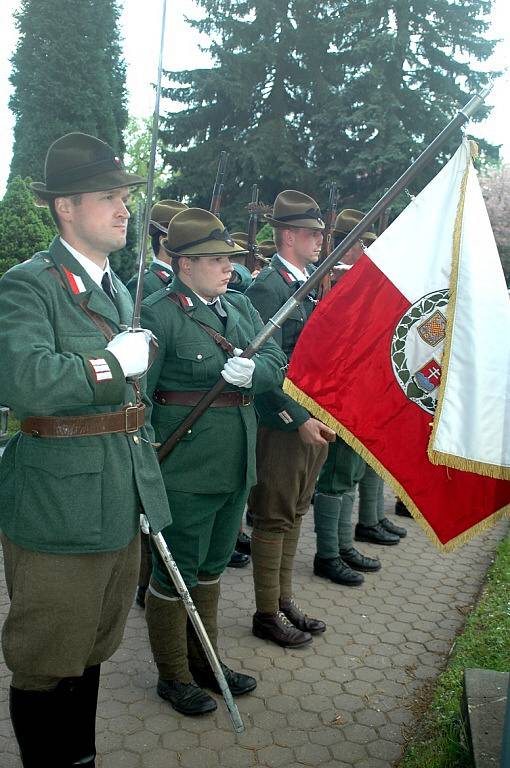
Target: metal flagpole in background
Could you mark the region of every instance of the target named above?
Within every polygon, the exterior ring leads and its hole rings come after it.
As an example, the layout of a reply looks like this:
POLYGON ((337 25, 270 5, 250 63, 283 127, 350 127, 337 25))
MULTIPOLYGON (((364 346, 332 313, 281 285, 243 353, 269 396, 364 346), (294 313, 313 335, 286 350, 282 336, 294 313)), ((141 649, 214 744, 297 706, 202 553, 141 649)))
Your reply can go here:
MULTIPOLYGON (((235 731, 240 734, 245 730, 244 725, 227 683, 221 666, 188 590, 161 532, 155 534, 151 532, 151 539, 159 554, 185 607, 188 616, 196 632, 220 688, 235 731)), ((135 332, 141 330, 140 322, 141 304, 143 297, 143 279, 147 249, 147 244, 153 193, 155 164, 159 122, 159 115, 166 16, 166 0, 163 1, 161 32, 155 106, 152 125, 151 145, 147 186, 146 202, 142 227, 136 292, 131 330, 135 332)))

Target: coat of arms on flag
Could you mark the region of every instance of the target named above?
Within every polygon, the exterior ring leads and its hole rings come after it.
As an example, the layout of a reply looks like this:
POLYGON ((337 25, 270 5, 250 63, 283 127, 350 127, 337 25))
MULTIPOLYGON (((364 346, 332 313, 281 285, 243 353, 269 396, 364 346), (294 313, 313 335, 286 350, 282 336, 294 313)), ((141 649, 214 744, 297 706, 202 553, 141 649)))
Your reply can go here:
POLYGON ((290 363, 284 389, 332 428, 370 463, 393 488, 440 549, 451 549, 510 512, 510 303, 497 250, 466 139, 449 162, 374 243, 317 308, 302 333, 290 363))

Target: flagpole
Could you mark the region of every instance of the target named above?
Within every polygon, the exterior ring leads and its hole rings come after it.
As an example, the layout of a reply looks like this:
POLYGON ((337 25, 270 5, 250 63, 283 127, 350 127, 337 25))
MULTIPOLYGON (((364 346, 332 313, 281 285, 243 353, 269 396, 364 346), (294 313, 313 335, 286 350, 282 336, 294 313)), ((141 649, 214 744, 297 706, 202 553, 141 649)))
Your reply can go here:
MULTIPOLYGON (((305 297, 313 287, 319 284, 323 278, 350 248, 360 239, 380 215, 408 185, 409 183, 436 154, 438 150, 452 134, 470 118, 482 104, 492 89, 492 83, 470 99, 451 121, 436 137, 364 217, 317 268, 305 283, 299 287, 296 291, 269 321, 244 351, 241 356, 250 359, 282 325, 296 307, 305 297)), ((158 460, 162 461, 222 391, 227 383, 222 377, 189 413, 177 428, 161 446, 158 451, 158 460)))

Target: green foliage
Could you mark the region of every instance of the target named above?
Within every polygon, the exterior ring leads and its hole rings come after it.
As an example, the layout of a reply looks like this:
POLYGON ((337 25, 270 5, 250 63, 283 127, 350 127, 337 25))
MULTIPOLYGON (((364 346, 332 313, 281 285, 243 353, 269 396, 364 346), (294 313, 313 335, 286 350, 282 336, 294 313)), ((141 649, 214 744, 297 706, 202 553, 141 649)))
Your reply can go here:
MULTIPOLYGON (((490 11, 491 3, 484 0, 467 0, 461 4, 438 0, 431 14, 429 4, 420 0, 398 0, 390 5, 382 0, 351 0, 342 12, 343 27, 333 43, 346 62, 345 78, 330 87, 330 97, 311 122, 315 138, 313 156, 323 185, 332 177, 339 183, 343 205, 367 210, 401 174, 442 129, 471 95, 487 83, 489 74, 473 67, 473 60, 485 61, 493 50, 495 42, 485 38, 489 22, 483 18, 490 11)), ((434 175, 461 141, 460 129, 442 148, 436 159, 412 182, 411 191, 416 192, 434 175)), ((486 154, 497 153, 497 149, 484 142, 483 149, 486 154)), ((487 108, 478 111, 474 119, 479 120, 486 116, 487 108)), ((405 206, 406 200, 396 202, 395 213, 405 206)))
POLYGON ((16 264, 31 258, 38 251, 46 249, 56 233, 56 229, 47 208, 35 206, 34 198, 28 187, 29 180, 24 181, 20 176, 14 178, 9 182, 4 196, 0 203, 0 230, 2 234, 0 241, 0 275, 16 264))
MULTIPOLYGON (((250 198, 251 183, 259 183, 261 202, 270 203, 283 188, 297 188, 312 195, 325 207, 328 183, 333 179, 340 184, 342 207, 368 208, 398 177, 490 74, 474 68, 473 61, 485 62, 495 46, 486 36, 491 0, 465 0, 461 3, 437 0, 432 13, 426 0, 398 0, 390 4, 381 0, 229 0, 197 0, 206 13, 205 19, 189 23, 213 38, 209 48, 214 64, 212 68, 169 73, 172 82, 163 94, 182 105, 182 111, 167 114, 162 124, 163 157, 175 174, 164 192, 192 204, 208 208, 220 150, 229 152, 222 217, 231 229, 246 229, 245 208, 250 198)), ((420 189, 460 140, 460 131, 415 184, 420 189)), ((498 151, 485 143, 483 150, 490 154, 498 151)), ((487 110, 480 110, 476 119, 484 117, 487 110)))
POLYGON ((499 546, 495 562, 489 572, 485 589, 478 604, 468 618, 463 632, 457 640, 454 654, 446 671, 440 676, 430 709, 420 732, 410 745, 400 763, 398 768, 470 768, 472 763, 466 742, 461 717, 460 706, 464 668, 476 668, 506 671, 510 668, 510 610, 510 539, 508 535, 499 546))
POLYGON ((257 234, 257 242, 260 243, 266 240, 273 240, 273 229, 269 223, 265 223, 262 227, 257 234))
POLYGON ((136 217, 131 217, 128 223, 126 245, 124 248, 111 254, 109 258, 111 267, 121 280, 125 283, 131 278, 134 273, 136 268, 138 245, 136 217))
POLYGON ((10 107, 16 117, 11 175, 29 176, 39 180, 44 178, 44 160, 47 149, 54 140, 68 132, 80 131, 94 135, 108 142, 119 154, 123 154, 124 144, 122 133, 127 121, 125 82, 125 66, 122 60, 117 25, 119 13, 116 0, 21 0, 20 9, 15 15, 19 32, 19 41, 12 59, 13 68, 10 79, 15 91, 10 100, 10 107))

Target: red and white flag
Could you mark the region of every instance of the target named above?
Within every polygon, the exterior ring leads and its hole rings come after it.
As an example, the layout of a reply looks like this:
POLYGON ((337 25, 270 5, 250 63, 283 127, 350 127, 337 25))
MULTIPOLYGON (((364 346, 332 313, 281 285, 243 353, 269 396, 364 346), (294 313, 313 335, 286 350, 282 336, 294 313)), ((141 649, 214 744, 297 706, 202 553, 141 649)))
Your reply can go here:
POLYGON ((372 465, 393 488, 440 549, 452 549, 510 512, 510 303, 495 242, 471 158, 469 142, 465 141, 450 161, 369 249, 316 309, 302 333, 294 351, 284 389, 331 427, 372 465))

